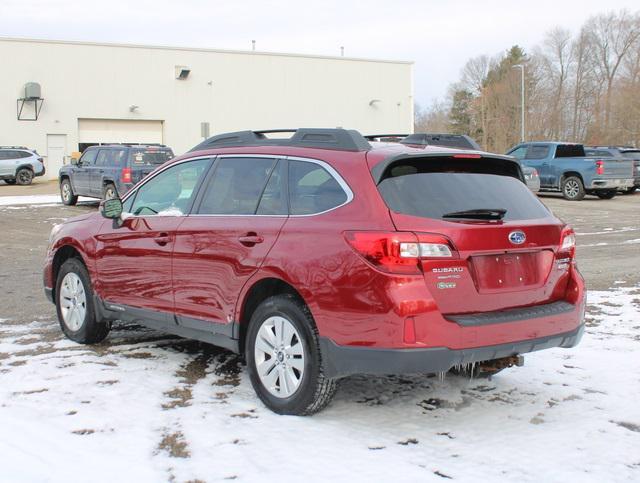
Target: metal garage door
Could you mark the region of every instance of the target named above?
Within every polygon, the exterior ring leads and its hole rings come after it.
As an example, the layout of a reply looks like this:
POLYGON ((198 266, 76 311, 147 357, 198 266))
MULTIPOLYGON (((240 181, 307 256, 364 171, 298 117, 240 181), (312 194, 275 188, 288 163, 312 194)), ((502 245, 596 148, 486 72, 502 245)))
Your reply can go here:
POLYGON ((79 143, 82 147, 93 144, 118 143, 163 143, 163 121, 132 120, 78 119, 79 143))

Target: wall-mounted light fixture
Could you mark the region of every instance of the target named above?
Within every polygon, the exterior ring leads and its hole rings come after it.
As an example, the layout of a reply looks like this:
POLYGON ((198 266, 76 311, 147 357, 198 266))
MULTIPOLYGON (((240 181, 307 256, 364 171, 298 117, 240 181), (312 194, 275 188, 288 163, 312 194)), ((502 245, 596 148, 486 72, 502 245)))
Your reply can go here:
POLYGON ((138 108, 139 110, 139 106, 135 105, 130 105, 129 107, 129 111, 131 112, 135 112, 138 108))
POLYGON ((371 99, 373 100, 369 101, 369 106, 375 107, 373 106, 378 103, 382 101, 378 99, 371 99))

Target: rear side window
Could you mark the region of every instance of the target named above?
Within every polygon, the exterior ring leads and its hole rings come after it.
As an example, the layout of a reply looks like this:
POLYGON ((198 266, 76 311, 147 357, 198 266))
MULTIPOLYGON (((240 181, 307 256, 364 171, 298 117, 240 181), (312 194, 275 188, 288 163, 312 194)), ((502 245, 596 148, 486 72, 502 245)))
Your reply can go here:
POLYGON ((483 165, 478 165, 476 170, 466 170, 452 160, 439 166, 432 166, 433 160, 429 159, 420 162, 415 161, 405 164, 395 165, 379 184, 378 189, 389 208, 396 212, 419 217, 440 219, 447 213, 484 209, 506 209, 504 220, 522 220, 542 218, 549 216, 548 210, 530 191, 524 183, 514 176, 493 173, 483 165))
POLYGON ((132 165, 159 165, 173 158, 174 156, 173 152, 169 149, 165 148, 131 148, 130 161, 132 165))
POLYGON ((289 179, 290 215, 303 215, 320 213, 336 207, 348 201, 348 196, 334 177, 325 169, 317 163, 297 161, 289 161, 289 179))
POLYGON ((27 152, 21 151, 11 150, 8 150, 4 151, 0 151, 0 159, 17 159, 26 158, 30 156, 31 154, 27 152))
POLYGON ((276 162, 274 158, 254 158, 231 157, 218 159, 213 176, 209 182, 198 210, 198 214, 255 215, 259 202, 276 162))
POLYGON ((112 161, 114 165, 120 166, 124 166, 126 163, 127 154, 127 150, 125 149, 118 149, 112 151, 112 161))
POLYGON ((555 158, 572 157, 585 157, 585 153, 583 145, 577 144, 561 144, 556 146, 555 158))
POLYGON ((98 151, 98 154, 96 158, 95 165, 100 166, 107 166, 111 164, 112 164, 113 154, 113 150, 102 149, 98 151))
POLYGON ((524 159, 544 159, 548 157, 549 151, 549 146, 541 145, 533 145, 528 148, 524 159))

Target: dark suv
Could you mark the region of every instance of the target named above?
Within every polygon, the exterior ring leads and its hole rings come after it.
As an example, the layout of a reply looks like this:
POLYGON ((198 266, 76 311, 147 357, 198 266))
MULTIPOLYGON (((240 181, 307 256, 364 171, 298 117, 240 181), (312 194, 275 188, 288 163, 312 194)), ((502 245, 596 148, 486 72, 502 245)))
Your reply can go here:
POLYGON ((573 347, 581 339, 585 306, 585 286, 574 260, 575 238, 572 229, 553 215, 526 187, 519 164, 512 157, 438 147, 369 142, 357 132, 338 129, 298 129, 289 139, 269 139, 264 132, 248 131, 215 136, 154 172, 122 198, 103 201, 99 213, 84 214, 52 229, 44 270, 45 293, 56 305, 61 328, 68 338, 80 343, 98 343, 107 337, 112 321, 133 321, 167 332, 215 344, 245 355, 252 385, 263 402, 277 413, 310 414, 324 407, 334 394, 337 378, 352 374, 433 373, 465 368, 489 374, 521 362, 520 354, 552 347, 573 347))
POLYGON ((67 205, 74 205, 77 201, 78 196, 109 199, 126 194, 132 186, 149 174, 160 165, 174 157, 172 150, 164 145, 140 144, 114 144, 93 146, 86 149, 79 160, 72 159, 72 163, 61 168, 59 172, 60 193, 63 203, 67 205))

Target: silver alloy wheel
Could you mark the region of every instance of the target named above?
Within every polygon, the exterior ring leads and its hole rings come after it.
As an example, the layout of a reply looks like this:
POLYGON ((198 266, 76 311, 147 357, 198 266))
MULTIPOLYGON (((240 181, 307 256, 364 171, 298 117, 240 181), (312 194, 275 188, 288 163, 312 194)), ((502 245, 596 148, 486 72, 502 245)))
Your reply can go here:
POLYGON ((571 198, 573 198, 577 196, 579 192, 580 188, 579 183, 575 180, 570 180, 565 183, 565 194, 571 198))
POLYGON ((68 182, 66 182, 62 184, 62 196, 64 201, 69 201, 71 194, 71 190, 70 186, 68 182))
POLYGON ((294 394, 299 387, 304 375, 305 356, 302 341, 294 325, 284 317, 278 316, 273 316, 266 319, 259 328, 254 345, 254 356, 257 373, 263 386, 273 395, 279 398, 287 398, 294 394))
POLYGON ((75 332, 80 329, 85 319, 87 308, 87 302, 85 289, 81 279, 76 273, 70 272, 63 279, 60 288, 59 300, 60 308, 64 324, 71 330, 75 332))

